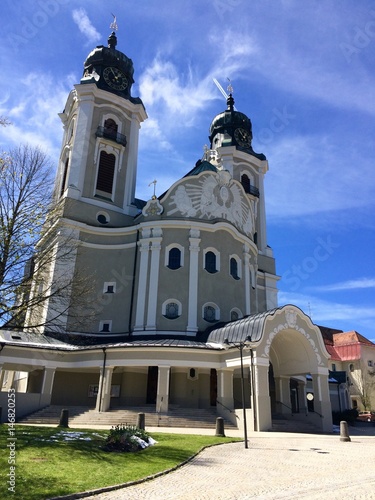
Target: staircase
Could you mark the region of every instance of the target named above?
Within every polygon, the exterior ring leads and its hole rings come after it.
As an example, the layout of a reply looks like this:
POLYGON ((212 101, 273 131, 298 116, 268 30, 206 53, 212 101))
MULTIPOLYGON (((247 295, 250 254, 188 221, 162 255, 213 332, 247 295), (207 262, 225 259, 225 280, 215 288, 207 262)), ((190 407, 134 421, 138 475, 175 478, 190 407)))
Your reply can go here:
MULTIPOLYGON (((19 423, 28 424, 54 424, 58 426, 62 409, 69 409, 69 425, 72 427, 78 427, 81 425, 101 425, 111 427, 120 424, 136 425, 139 413, 145 413, 145 423, 146 427, 203 428, 210 429, 215 429, 217 414, 215 409, 182 408, 170 404, 168 413, 156 413, 154 406, 146 406, 127 408, 121 408, 111 409, 106 412, 98 412, 91 408, 78 406, 67 406, 51 405, 19 420, 19 423)), ((225 427, 234 429, 238 428, 228 421, 225 421, 225 427)))
POLYGON ((269 430, 272 432, 282 432, 297 433, 316 434, 320 434, 323 432, 318 427, 311 422, 307 420, 293 419, 293 417, 287 419, 283 416, 279 415, 272 415, 272 428, 269 430))

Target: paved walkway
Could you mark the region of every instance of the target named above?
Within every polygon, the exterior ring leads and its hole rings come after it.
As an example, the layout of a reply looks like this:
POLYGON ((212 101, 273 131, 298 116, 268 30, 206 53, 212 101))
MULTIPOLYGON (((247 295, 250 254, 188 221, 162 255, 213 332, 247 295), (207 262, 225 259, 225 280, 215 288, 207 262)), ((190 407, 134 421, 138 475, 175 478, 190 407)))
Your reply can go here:
POLYGON ((114 500, 120 499, 143 500, 216 500, 275 499, 343 500, 366 500, 375 499, 375 426, 350 429, 351 442, 341 442, 339 435, 320 435, 273 433, 254 433, 249 436, 249 448, 245 449, 243 443, 233 443, 216 446, 206 449, 186 465, 173 472, 139 484, 87 497, 92 500, 114 500))

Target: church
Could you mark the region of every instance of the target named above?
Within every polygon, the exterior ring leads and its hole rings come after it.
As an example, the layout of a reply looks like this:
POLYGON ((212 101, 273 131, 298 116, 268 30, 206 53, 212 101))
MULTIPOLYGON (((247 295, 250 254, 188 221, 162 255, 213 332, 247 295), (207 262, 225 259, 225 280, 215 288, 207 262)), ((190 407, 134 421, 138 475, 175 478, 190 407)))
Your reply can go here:
POLYGON ((145 201, 136 198, 138 139, 147 114, 141 99, 132 95, 134 69, 132 60, 117 48, 117 38, 114 31, 109 37, 107 46, 98 46, 86 57, 82 78, 70 93, 61 116, 64 131, 54 193, 55 201, 59 208, 59 236, 52 242, 56 257, 47 272, 51 285, 63 276, 71 279, 69 307, 52 299, 41 307, 27 313, 23 331, 0 330, 1 405, 5 407, 6 389, 16 387, 18 418, 50 405, 83 406, 102 413, 114 408, 134 408, 148 406, 160 414, 167 414, 172 407, 210 409, 241 428, 245 417, 250 431, 268 431, 276 415, 313 424, 319 432, 332 432, 332 424, 328 353, 320 330, 303 311, 293 305, 278 307, 275 258, 267 240, 264 181, 268 168, 267 156, 252 149, 252 122, 245 113, 236 110, 230 88, 226 106, 209 122, 209 144, 202 158, 164 193, 145 201), (89 277, 90 287, 86 292, 87 310, 80 300, 80 274, 89 277), (75 242, 68 259, 61 259, 67 235, 75 242), (36 316, 42 325, 37 333, 28 328, 36 316))

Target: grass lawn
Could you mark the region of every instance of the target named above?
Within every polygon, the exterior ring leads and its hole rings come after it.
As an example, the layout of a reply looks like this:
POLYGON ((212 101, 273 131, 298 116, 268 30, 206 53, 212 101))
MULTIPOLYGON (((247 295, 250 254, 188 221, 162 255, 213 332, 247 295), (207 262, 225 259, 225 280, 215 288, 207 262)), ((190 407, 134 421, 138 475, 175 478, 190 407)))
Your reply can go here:
POLYGON ((178 465, 196 453, 204 446, 235 441, 237 439, 194 435, 155 433, 150 434, 159 444, 136 453, 110 453, 103 450, 104 441, 109 431, 49 428, 17 425, 15 432, 16 442, 15 494, 7 490, 11 464, 7 462, 10 456, 9 445, 10 441, 7 425, 0 425, 0 442, 1 446, 0 461, 1 479, 0 486, 0 499, 41 500, 135 480, 145 477, 178 465))

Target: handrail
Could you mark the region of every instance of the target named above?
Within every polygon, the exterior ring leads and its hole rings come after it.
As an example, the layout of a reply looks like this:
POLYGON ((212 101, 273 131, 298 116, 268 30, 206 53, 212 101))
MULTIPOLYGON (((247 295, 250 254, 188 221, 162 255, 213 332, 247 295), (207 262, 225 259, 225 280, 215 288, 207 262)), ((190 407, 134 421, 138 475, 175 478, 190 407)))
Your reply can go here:
POLYGON ((234 413, 235 416, 238 420, 239 418, 235 411, 229 408, 222 403, 218 400, 216 400, 216 404, 217 403, 222 406, 231 413, 234 413))
POLYGON ((275 402, 284 406, 290 410, 291 410, 292 415, 294 415, 293 409, 284 403, 280 401, 275 401, 275 402))
POLYGON ((314 410, 307 410, 311 413, 315 413, 321 417, 322 418, 324 418, 324 416, 318 412, 314 410))
POLYGON ((119 144, 120 144, 125 147, 127 143, 126 136, 117 132, 102 126, 98 126, 96 133, 96 137, 101 137, 114 141, 119 144))

